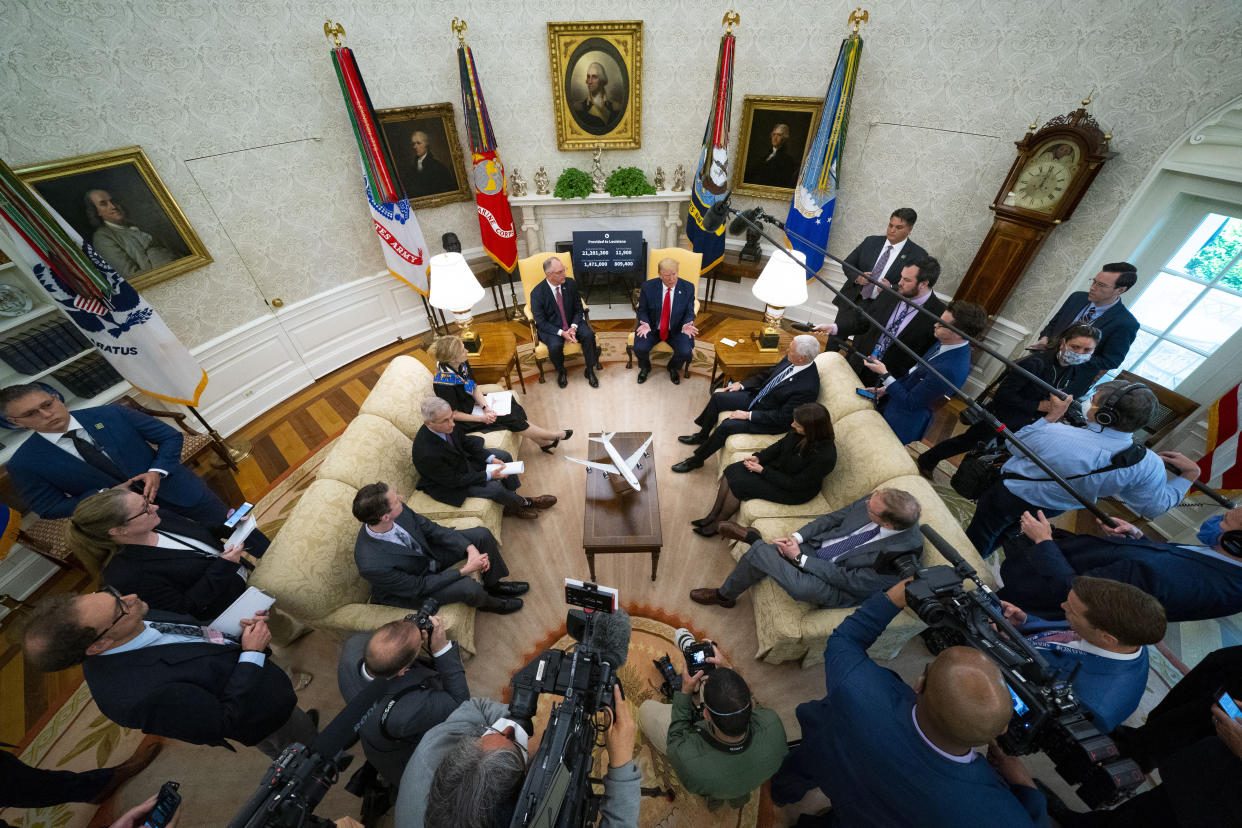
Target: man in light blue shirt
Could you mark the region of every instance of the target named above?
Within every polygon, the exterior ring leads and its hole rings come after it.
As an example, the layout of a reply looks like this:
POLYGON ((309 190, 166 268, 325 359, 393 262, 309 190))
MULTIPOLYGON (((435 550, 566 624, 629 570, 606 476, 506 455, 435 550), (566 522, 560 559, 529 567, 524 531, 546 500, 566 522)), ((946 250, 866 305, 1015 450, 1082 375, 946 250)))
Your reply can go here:
MULTIPOLYGON (((1178 452, 1153 452, 1133 443, 1133 433, 1147 424, 1156 406, 1155 394, 1138 383, 1109 382, 1099 386, 1086 415, 1087 428, 1078 428, 1059 422, 1073 399, 1050 396, 1047 415, 1017 432, 1017 437, 1090 503, 1102 497, 1117 496, 1135 512, 1151 518, 1178 504, 1199 474, 1198 465, 1178 452), (1165 463, 1177 470, 1179 476, 1168 480, 1165 463)), ((1049 516, 1080 507, 1080 503, 1015 447, 1013 457, 1002 467, 1004 477, 981 495, 967 534, 981 555, 987 556, 1017 525, 1021 513, 1042 510, 1049 516)))

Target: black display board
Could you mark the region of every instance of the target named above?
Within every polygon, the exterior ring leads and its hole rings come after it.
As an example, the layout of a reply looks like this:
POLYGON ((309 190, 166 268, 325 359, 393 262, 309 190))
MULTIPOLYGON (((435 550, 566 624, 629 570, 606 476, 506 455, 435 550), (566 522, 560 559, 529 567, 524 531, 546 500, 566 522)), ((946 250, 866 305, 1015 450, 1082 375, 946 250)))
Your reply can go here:
POLYGON ((601 230, 597 231, 573 231, 572 257, 574 272, 580 277, 589 273, 613 273, 634 271, 643 266, 643 241, 642 232, 638 230, 611 231, 601 230))

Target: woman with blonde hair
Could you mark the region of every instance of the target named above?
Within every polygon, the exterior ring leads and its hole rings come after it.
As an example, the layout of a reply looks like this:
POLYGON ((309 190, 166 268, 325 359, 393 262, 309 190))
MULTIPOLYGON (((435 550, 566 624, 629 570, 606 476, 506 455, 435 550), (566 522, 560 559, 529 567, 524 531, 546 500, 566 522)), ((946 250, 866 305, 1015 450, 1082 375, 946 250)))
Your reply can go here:
POLYGON ((514 400, 509 414, 499 415, 488 405, 485 396, 473 378, 468 360, 468 353, 459 336, 452 335, 438 337, 431 345, 430 353, 437 362, 437 369, 433 377, 433 389, 435 394, 449 403, 453 410, 453 419, 467 432, 487 432, 499 430, 518 432, 532 441, 546 453, 551 453, 561 440, 568 440, 573 434, 572 429, 554 431, 530 423, 523 408, 514 400), (482 409, 480 414, 473 413, 475 407, 482 409))

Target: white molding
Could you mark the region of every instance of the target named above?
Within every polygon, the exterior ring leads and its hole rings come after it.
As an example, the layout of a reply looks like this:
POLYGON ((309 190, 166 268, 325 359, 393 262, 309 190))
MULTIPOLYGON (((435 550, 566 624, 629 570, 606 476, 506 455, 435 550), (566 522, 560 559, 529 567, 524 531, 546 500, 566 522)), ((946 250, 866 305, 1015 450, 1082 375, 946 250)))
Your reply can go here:
POLYGON ((553 249, 556 240, 572 229, 593 230, 597 229, 642 230, 650 249, 677 246, 682 238, 682 205, 689 201, 689 191, 677 192, 662 190, 652 195, 629 197, 592 193, 585 198, 561 199, 551 195, 532 195, 510 198, 510 204, 520 209, 520 220, 515 225, 522 235, 527 255, 553 249))
POLYGON ((22 600, 26 599, 55 574, 59 568, 55 563, 20 544, 15 544, 6 558, 0 564, 0 594, 7 594, 22 600))

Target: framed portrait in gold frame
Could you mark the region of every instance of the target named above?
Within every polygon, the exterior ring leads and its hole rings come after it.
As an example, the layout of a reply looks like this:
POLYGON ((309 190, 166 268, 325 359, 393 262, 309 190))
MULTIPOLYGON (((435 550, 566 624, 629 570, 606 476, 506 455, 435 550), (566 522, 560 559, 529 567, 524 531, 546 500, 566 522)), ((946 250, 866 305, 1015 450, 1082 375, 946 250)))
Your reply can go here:
POLYGON ((590 150, 598 144, 611 149, 632 149, 641 147, 641 96, 643 24, 641 21, 551 22, 547 24, 551 78, 558 150, 590 150))
POLYGON ((387 142, 396 172, 414 209, 431 208, 454 202, 473 200, 473 194, 464 164, 463 149, 457 133, 452 103, 441 103, 377 110, 377 116, 380 128, 387 142))
POLYGON ((133 146, 33 165, 16 170, 17 174, 49 203, 107 261, 138 291, 196 269, 214 261, 140 146, 133 146))
POLYGON ((745 95, 744 99, 737 160, 734 170, 733 192, 766 198, 790 200, 807 150, 819 121, 823 105, 823 98, 745 95))

